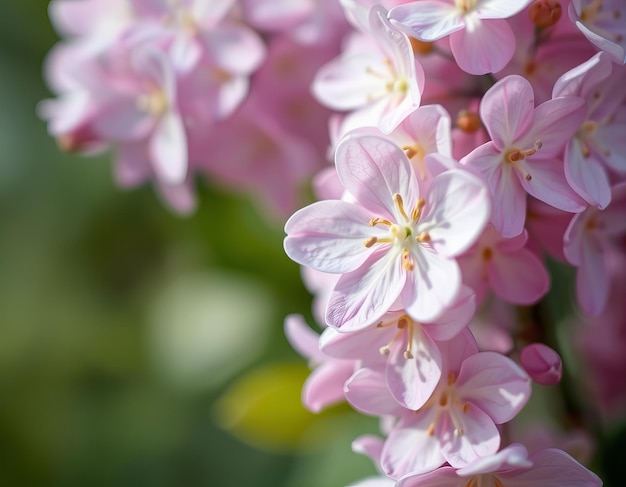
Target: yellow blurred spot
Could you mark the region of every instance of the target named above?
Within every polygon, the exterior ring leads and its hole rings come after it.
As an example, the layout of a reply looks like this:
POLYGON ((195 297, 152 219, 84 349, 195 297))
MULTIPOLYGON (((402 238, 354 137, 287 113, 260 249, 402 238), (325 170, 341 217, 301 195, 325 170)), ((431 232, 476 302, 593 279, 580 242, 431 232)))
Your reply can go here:
POLYGON ((275 363, 254 369, 234 383, 216 403, 215 410, 217 423, 243 441, 259 448, 284 451, 290 451, 311 445, 302 444, 305 438, 309 439, 312 425, 323 423, 328 416, 336 413, 337 407, 321 414, 314 414, 305 409, 301 401, 301 393, 304 382, 311 371, 304 364, 284 363, 275 363))

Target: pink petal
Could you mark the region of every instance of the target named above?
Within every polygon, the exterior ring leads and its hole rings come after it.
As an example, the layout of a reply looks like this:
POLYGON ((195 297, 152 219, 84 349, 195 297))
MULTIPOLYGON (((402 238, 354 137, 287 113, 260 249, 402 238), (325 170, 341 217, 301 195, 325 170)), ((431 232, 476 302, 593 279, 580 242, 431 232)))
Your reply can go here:
POLYGON ((437 408, 428 408, 423 411, 417 412, 409 419, 403 419, 390 433, 384 446, 381 456, 381 466, 386 474, 395 479, 411 474, 416 474, 428 472, 442 465, 445 461, 440 448, 439 439, 434 435, 428 433, 430 427, 436 420, 438 412, 437 408))
POLYGON ((382 328, 373 327, 362 330, 349 333, 342 333, 333 328, 328 328, 323 331, 319 339, 319 348, 326 354, 330 356, 342 359, 348 359, 361 360, 372 355, 378 355, 386 361, 380 353, 380 348, 389 343, 395 336, 397 329, 396 325, 382 328))
POLYGON ((465 22, 463 17, 459 12, 457 8, 443 1, 431 0, 425 0, 418 2, 412 2, 396 6, 389 11, 388 17, 397 28, 406 32, 410 35, 424 41, 430 42, 444 37, 465 27, 465 22))
POLYGON ((461 422, 457 425, 445 422, 450 420, 450 416, 446 415, 440 419, 439 432, 441 445, 442 453, 450 465, 456 468, 463 467, 482 457, 496 453, 500 445, 500 434, 492 419, 477 407, 470 407, 467 412, 459 412, 461 422), (462 434, 453 434, 457 426, 462 429, 462 434))
POLYGON ((510 75, 499 81, 486 92, 480 104, 480 115, 494 144, 498 149, 502 150, 510 146, 521 134, 525 133, 533 121, 534 105, 534 95, 532 87, 528 80, 518 75, 510 75))
POLYGON ((501 424, 510 420, 517 414, 530 398, 530 380, 527 374, 509 358, 496 352, 481 352, 467 358, 462 364, 457 379, 457 387, 463 391, 463 398, 470 401, 487 414, 497 424, 501 424))
POLYGON ((566 453, 556 449, 546 449, 535 453, 528 459, 533 463, 533 467, 520 474, 513 472, 499 474, 505 481, 506 487, 530 487, 535 486, 566 487, 602 487, 602 481, 599 477, 579 463, 566 453))
POLYGON ((583 198, 592 206, 597 206, 602 209, 609 204, 611 196, 609 181, 606 171, 595 157, 591 156, 585 157, 579 140, 574 138, 566 148, 564 159, 565 163, 564 170, 566 179, 569 185, 583 198))
POLYGON ((563 164, 559 159, 529 159, 519 164, 531 175, 532 179, 528 180, 517 173, 518 179, 523 187, 529 194, 542 201, 558 209, 574 213, 581 212, 586 208, 586 204, 578 194, 570 187, 565 178, 563 164))
POLYGON ((419 324, 415 323, 413 327, 413 337, 411 351, 413 357, 407 359, 404 355, 406 348, 402 346, 405 342, 398 343, 392 350, 386 369, 386 376, 387 384, 392 396, 399 404, 408 409, 416 410, 423 406, 430 397, 435 389, 441 376, 441 356, 438 348, 434 341, 422 330, 419 324))
POLYGON ((586 102, 580 97, 570 96, 553 99, 545 102, 538 106, 534 112, 534 122, 527 132, 520 137, 515 143, 516 147, 522 149, 533 148, 539 141, 542 145, 535 156, 530 156, 529 160, 538 157, 547 159, 559 156, 562 150, 579 128, 585 119, 586 113, 586 102))
POLYGON ((510 470, 518 471, 522 469, 532 468, 533 464, 528 459, 528 451, 522 444, 514 443, 504 448, 497 453, 480 459, 461 469, 457 470, 457 474, 464 477, 468 477, 485 473, 498 472, 510 470))
POLYGON ((583 311, 591 315, 596 316, 600 314, 605 307, 608 297, 610 285, 610 276, 605 262, 604 251, 596 242, 589 238, 584 238, 581 245, 582 255, 581 262, 576 275, 576 287, 578 302, 583 311))
POLYGON ((449 170, 434 178, 430 185, 426 199, 426 206, 417 232, 424 230, 429 233, 431 244, 437 252, 449 257, 456 256, 468 249, 479 236, 488 220, 490 213, 489 197, 487 189, 481 180, 466 171, 460 170, 449 170))
POLYGON ((366 368, 361 368, 354 373, 345 384, 345 397, 352 407, 364 414, 380 416, 387 415, 397 415, 401 413, 402 409, 390 394, 385 381, 385 377, 382 371, 366 368))
POLYGON ((284 332, 287 339, 291 346, 304 358, 317 362, 322 362, 325 358, 324 354, 320 352, 319 342, 320 340, 320 335, 312 330, 301 315, 292 314, 286 317, 284 323, 284 332))
POLYGON ((508 0, 504 2, 500 0, 480 0, 475 8, 475 13, 479 18, 484 19, 508 18, 516 14, 525 8, 533 0, 508 0))
POLYGON ((548 292, 550 283, 549 276, 543 264, 535 255, 525 248, 513 254, 503 254, 498 252, 494 253, 488 267, 489 284, 495 294, 506 301, 521 305, 530 305, 535 303, 548 292))
POLYGON ((498 72, 504 68, 511 59, 515 51, 515 37, 511 28, 506 20, 500 19, 492 19, 486 20, 472 19, 472 27, 455 32, 450 37, 450 47, 455 59, 462 70, 473 75, 479 75, 498 72))
POLYGON ((186 133, 181 117, 177 114, 168 111, 161 118, 155 128, 149 142, 149 152, 151 160, 154 166, 155 174, 169 184, 178 184, 184 181, 187 175, 188 165, 188 153, 186 133))
POLYGON ((302 394, 302 400, 304 405, 311 411, 317 413, 327 407, 345 400, 343 387, 345 383, 354 371, 354 362, 350 361, 333 361, 321 364, 313 370, 303 385, 302 394))
POLYGON ((424 323, 423 326, 429 336, 435 340, 440 341, 449 340, 453 338, 466 328, 474 315, 476 308, 476 300, 474 292, 468 286, 462 286, 454 303, 449 307, 432 323, 424 323))
POLYGON ((390 140, 380 137, 369 135, 352 135, 344 138, 337 147, 335 158, 338 175, 346 189, 361 205, 374 213, 369 218, 379 217, 396 219, 397 207, 393 200, 393 195, 398 192, 404 200, 405 208, 412 208, 416 202, 419 191, 412 167, 404 152, 390 140))
POLYGON ((289 218, 285 225, 287 236, 284 241, 284 247, 288 256, 296 262, 324 272, 335 273, 344 273, 357 269, 372 252, 363 243, 366 238, 376 234, 377 229, 369 227, 367 223, 372 215, 354 204, 339 200, 335 201, 330 200, 317 202, 299 210, 289 218))
POLYGON ((432 322, 439 318, 455 301, 461 288, 461 279, 460 270, 455 260, 449 259, 428 249, 425 250, 414 256, 415 262, 415 269, 408 272, 406 284, 401 296, 403 304, 410 316, 420 322, 432 322))
POLYGON ((358 270, 342 275, 330 297, 326 317, 327 324, 343 331, 353 331, 367 327, 377 322, 392 306, 404 288, 407 277, 403 268, 400 256, 395 252, 391 252, 386 255, 386 250, 373 253, 358 270))

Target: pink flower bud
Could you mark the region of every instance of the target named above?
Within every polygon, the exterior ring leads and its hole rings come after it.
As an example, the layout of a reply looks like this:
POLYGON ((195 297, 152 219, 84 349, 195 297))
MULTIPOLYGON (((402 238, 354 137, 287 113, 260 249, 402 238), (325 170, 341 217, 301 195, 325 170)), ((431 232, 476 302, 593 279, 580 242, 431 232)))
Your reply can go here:
POLYGON ((541 343, 534 343, 522 348, 520 355, 520 360, 523 367, 530 376, 536 383, 544 385, 554 385, 560 381, 562 374, 562 362, 558 353, 551 348, 541 343))

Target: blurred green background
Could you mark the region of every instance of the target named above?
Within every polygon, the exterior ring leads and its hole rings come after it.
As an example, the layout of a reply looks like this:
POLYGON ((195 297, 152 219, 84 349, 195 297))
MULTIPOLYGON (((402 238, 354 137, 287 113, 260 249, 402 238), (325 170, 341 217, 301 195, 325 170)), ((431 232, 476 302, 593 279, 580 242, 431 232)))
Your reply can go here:
POLYGON ((301 284, 298 267, 282 254, 282 221, 268 222, 248 199, 205 184, 200 186, 200 210, 190 218, 179 218, 164 207, 150 186, 128 193, 113 186, 108 156, 92 159, 61 153, 34 112, 38 100, 51 96, 40 74, 42 60, 57 38, 47 19, 47 0, 0 0, 0 329, 0 486, 163 486, 328 487, 344 485, 373 472, 368 460, 349 451, 351 440, 374 426, 341 407, 315 417, 300 406, 300 389, 309 369, 286 342, 282 329, 285 314, 310 310, 310 298, 301 284))

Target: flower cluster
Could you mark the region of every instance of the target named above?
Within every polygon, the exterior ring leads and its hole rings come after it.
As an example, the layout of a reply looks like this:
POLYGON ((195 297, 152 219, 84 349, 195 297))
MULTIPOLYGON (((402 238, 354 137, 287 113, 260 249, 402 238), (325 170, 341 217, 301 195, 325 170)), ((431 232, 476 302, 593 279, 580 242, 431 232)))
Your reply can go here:
POLYGON ((577 307, 588 317, 608 312, 610 290, 623 285, 624 240, 626 165, 626 75, 622 16, 626 9, 620 2, 535 0, 457 0, 379 1, 352 0, 340 2, 353 29, 340 55, 317 71, 311 87, 318 101, 336 112, 330 122, 334 167, 325 170, 314 180, 318 201, 295 212, 285 225, 284 251, 303 268, 304 281, 315 296, 313 312, 324 328, 318 337, 299 316, 287 317, 286 333, 293 346, 315 366, 302 394, 305 405, 314 412, 345 399, 358 412, 379 417, 382 437, 364 436, 354 441, 353 450, 370 456, 381 475, 358 483, 360 487, 571 485, 600 486, 602 480, 554 443, 529 452, 515 418, 531 397, 531 382, 554 386, 562 377, 560 354, 544 343, 552 326, 539 318, 536 306, 552 288, 546 259, 558 260, 576 270, 577 307))
POLYGON ((317 201, 294 212, 285 224, 284 250, 302 268, 304 281, 315 297, 313 313, 323 329, 319 336, 297 315, 288 316, 284 327, 291 344, 315 366, 303 389, 303 403, 314 412, 346 400, 356 411, 380 418, 380 436, 361 436, 352 448, 370 457, 381 475, 356 484, 362 487, 598 486, 603 483, 554 437, 551 444, 532 449, 517 416, 531 398, 532 383, 552 386, 560 381, 563 369, 552 325, 537 306, 552 288, 548 258, 576 271, 576 306, 586 321, 603 332, 582 332, 581 349, 598 376, 596 398, 608 415, 624 399, 618 392, 624 324, 622 295, 626 285, 626 23, 626 3, 616 0, 52 0, 50 16, 62 38, 46 62, 46 76, 57 97, 41 103, 40 113, 63 148, 87 154, 113 148, 116 180, 125 187, 152 180, 169 205, 183 213, 194 209, 194 177, 200 173, 230 186, 256 193, 277 213, 290 214, 297 206, 298 185, 310 179, 317 201))
POLYGON ((213 0, 53 0, 49 6, 51 20, 62 38, 47 57, 45 68, 46 79, 58 97, 42 102, 38 111, 63 149, 86 154, 113 149, 115 179, 123 187, 133 187, 151 179, 167 204, 180 214, 195 209, 194 177, 199 174, 225 185, 257 194, 271 214, 286 215, 297 206, 297 188, 325 163, 329 109, 317 103, 309 92, 310 80, 316 69, 338 52, 340 38, 347 26, 337 2, 213 0))

